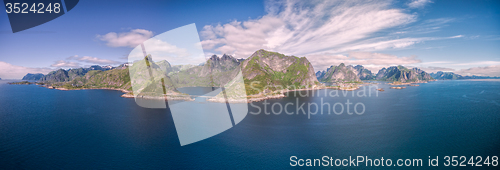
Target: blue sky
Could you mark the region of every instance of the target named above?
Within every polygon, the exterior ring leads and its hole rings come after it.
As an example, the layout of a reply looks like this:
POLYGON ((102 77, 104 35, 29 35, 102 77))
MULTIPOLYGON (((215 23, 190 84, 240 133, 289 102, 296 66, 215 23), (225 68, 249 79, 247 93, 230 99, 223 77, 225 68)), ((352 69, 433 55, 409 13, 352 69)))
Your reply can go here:
POLYGON ((374 71, 392 65, 402 65, 421 68, 428 72, 449 71, 465 74, 500 76, 500 16, 500 1, 440 1, 416 0, 388 1, 384 0, 366 1, 317 1, 311 2, 287 1, 122 1, 81 1, 74 9, 62 16, 42 25, 17 33, 12 33, 6 12, 0 13, 0 78, 20 78, 28 72, 40 72, 45 73, 58 68, 84 67, 91 65, 116 65, 127 62, 127 55, 138 42, 179 27, 195 23, 206 55, 227 53, 239 58, 245 58, 258 49, 265 49, 298 56, 306 56, 317 70, 323 70, 332 65, 337 65, 341 62, 349 64, 361 64, 374 71))

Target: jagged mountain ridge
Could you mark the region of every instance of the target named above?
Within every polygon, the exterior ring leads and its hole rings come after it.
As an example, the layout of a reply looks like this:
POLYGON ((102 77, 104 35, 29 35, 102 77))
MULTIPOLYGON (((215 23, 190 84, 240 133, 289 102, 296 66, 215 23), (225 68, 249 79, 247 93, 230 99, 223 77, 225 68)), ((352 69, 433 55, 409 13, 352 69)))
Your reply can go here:
POLYGON ((393 66, 386 68, 382 68, 377 74, 376 78, 377 80, 388 81, 396 81, 404 83, 407 82, 416 82, 434 80, 429 74, 424 71, 417 68, 415 68, 409 69, 403 66, 393 66))
MULTIPOLYGON (((211 57, 204 63, 197 66, 191 65, 173 66, 167 61, 160 61, 154 62, 149 54, 145 59, 129 65, 125 64, 111 70, 98 70, 103 67, 71 69, 67 70, 61 69, 52 72, 42 77, 40 81, 53 85, 61 86, 69 89, 74 88, 115 88, 119 89, 132 90, 132 85, 139 90, 149 93, 153 92, 158 93, 157 85, 161 84, 161 79, 164 79, 167 91, 171 92, 180 87, 206 87, 221 86, 232 81, 240 72, 246 89, 249 89, 262 88, 262 91, 267 90, 273 91, 277 85, 282 87, 293 86, 300 88, 315 86, 318 82, 311 64, 305 57, 286 56, 276 52, 271 52, 263 50, 258 50, 249 58, 244 60, 235 58, 229 55, 225 54, 220 57, 215 55, 211 57), (257 81, 254 88, 250 84, 257 81), (153 74, 153 80, 149 75, 153 74), (148 70, 153 71, 148 74, 148 70), (151 87, 156 87, 152 89, 147 89, 151 87)), ((260 93, 259 91, 246 90, 249 95, 260 93)))
POLYGON ((375 78, 375 77, 371 71, 367 69, 366 69, 361 65, 357 65, 353 68, 357 70, 357 76, 362 80, 371 80, 375 78))
POLYGON ((321 72, 319 81, 324 82, 357 82, 361 81, 359 77, 358 76, 358 70, 356 69, 351 65, 347 66, 346 67, 344 63, 342 63, 338 66, 333 66, 329 67, 325 73, 321 72))
POLYGON ((374 79, 374 77, 371 71, 367 69, 360 65, 353 66, 351 65, 346 66, 343 62, 338 66, 334 66, 328 67, 326 71, 317 71, 316 75, 319 81, 324 82, 358 82, 362 80, 370 80, 374 79))
POLYGON ((172 80, 177 87, 216 87, 221 86, 227 83, 233 79, 240 71, 239 64, 240 64, 237 59, 229 55, 224 54, 221 58, 216 55, 211 56, 206 62, 200 65, 196 66, 178 66, 184 68, 169 74, 169 75, 172 80))
POLYGON ((63 70, 65 69, 59 69, 55 71, 53 71, 42 77, 38 80, 40 81, 48 83, 65 82, 71 81, 72 80, 78 77, 84 76, 86 73, 92 70, 96 70, 105 71, 113 69, 114 68, 110 66, 106 66, 102 67, 97 65, 93 65, 88 68, 82 68, 63 70))
POLYGON ((350 65, 346 66, 342 63, 338 66, 332 66, 325 71, 318 71, 316 74, 317 78, 322 82, 357 82, 363 80, 373 80, 390 81, 407 82, 411 82, 428 81, 433 79, 429 74, 422 70, 415 68, 409 69, 403 66, 394 66, 387 68, 383 68, 375 75, 369 70, 360 65, 354 66, 350 65))
POLYGON ((434 78, 434 79, 443 80, 451 80, 462 79, 464 78, 460 75, 450 72, 445 72, 439 71, 436 73, 430 73, 430 76, 434 78))

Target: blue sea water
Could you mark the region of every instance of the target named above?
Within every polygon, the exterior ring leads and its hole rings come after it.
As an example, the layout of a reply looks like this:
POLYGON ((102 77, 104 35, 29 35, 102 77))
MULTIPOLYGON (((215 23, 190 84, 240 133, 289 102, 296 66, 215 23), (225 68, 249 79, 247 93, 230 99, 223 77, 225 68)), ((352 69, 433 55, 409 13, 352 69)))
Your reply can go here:
POLYGON ((3 79, 0 83, 0 169, 164 169, 168 168, 185 169, 221 169, 252 168, 279 169, 290 168, 290 156, 306 159, 321 159, 322 155, 341 159, 358 156, 365 156, 376 159, 381 157, 393 159, 423 159, 426 168, 428 157, 440 157, 440 168, 443 156, 500 156, 500 81, 440 81, 421 84, 417 87, 409 86, 405 89, 389 89, 389 85, 379 84, 386 91, 378 92, 372 89, 368 97, 358 97, 360 90, 349 92, 344 97, 342 91, 338 91, 339 96, 331 96, 334 90, 328 89, 302 92, 305 96, 290 91, 285 98, 268 100, 249 105, 250 112, 259 114, 249 114, 237 126, 210 138, 184 146, 180 146, 171 114, 166 109, 148 109, 137 106, 133 99, 119 97, 123 92, 110 90, 86 90, 64 91, 49 89, 33 85, 7 85, 3 79), (307 103, 327 103, 332 104, 350 102, 354 104, 362 103, 366 110, 361 114, 348 114, 346 109, 339 115, 325 111, 309 116, 296 109, 296 105, 290 106, 288 111, 300 114, 289 115, 283 111, 273 113, 270 109, 273 104, 278 103, 284 106, 288 103, 296 104, 297 100, 307 109, 307 103), (265 105, 270 114, 264 112, 265 105))

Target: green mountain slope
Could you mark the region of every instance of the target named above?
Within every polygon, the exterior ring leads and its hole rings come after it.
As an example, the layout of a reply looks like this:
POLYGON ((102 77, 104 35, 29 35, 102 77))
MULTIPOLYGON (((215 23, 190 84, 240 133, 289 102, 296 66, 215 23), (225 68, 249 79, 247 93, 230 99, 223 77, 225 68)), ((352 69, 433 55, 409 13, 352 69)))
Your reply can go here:
POLYGON ((263 50, 258 50, 247 59, 241 63, 242 71, 246 89, 248 95, 257 94, 266 90, 272 91, 282 87, 285 88, 288 86, 294 86, 297 88, 311 87, 319 83, 315 75, 314 70, 308 60, 304 57, 287 56, 276 52, 271 52, 263 50))

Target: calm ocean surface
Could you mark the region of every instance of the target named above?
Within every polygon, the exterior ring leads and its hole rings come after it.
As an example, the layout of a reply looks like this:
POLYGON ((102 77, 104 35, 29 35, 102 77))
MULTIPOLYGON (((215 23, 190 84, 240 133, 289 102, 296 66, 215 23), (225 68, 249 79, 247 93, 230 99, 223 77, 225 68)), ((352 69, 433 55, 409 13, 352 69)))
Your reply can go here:
POLYGON ((303 97, 289 93, 287 98, 268 100, 268 112, 271 105, 278 102, 284 105, 289 102, 294 103, 287 111, 297 113, 295 101, 310 103, 344 103, 348 100, 352 103, 351 107, 358 102, 365 106, 365 111, 362 115, 344 113, 339 115, 323 113, 309 116, 301 114, 288 115, 284 113, 265 115, 263 101, 249 107, 251 113, 259 110, 255 106, 262 108, 260 115, 249 114, 236 126, 211 138, 181 147, 177 135, 171 114, 163 109, 148 109, 137 106, 133 99, 120 97, 121 91, 103 90, 91 90, 59 91, 31 85, 8 85, 3 79, 0 83, 0 169, 90 169, 195 168, 199 169, 214 168, 230 169, 241 168, 290 168, 290 157, 317 159, 326 156, 343 159, 352 156, 367 156, 374 159, 386 158, 395 159, 422 158, 426 167, 428 156, 500 156, 500 81, 442 81, 432 82, 415 87, 409 86, 403 90, 389 89, 387 85, 378 85, 386 90, 377 94, 372 88, 371 97, 353 97, 350 91, 346 97, 339 91, 339 97, 327 97, 333 90, 309 91, 309 96, 303 97))

